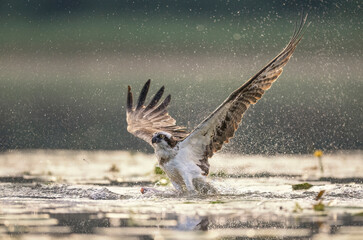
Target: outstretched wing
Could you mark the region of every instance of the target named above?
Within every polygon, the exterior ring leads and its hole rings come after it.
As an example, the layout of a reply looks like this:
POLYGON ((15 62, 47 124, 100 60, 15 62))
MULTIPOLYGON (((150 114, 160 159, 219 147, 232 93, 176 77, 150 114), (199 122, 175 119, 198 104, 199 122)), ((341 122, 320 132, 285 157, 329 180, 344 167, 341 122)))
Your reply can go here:
POLYGON ((176 125, 175 119, 171 117, 168 113, 167 108, 169 104, 171 99, 171 95, 168 95, 161 104, 157 105, 162 96, 164 92, 164 86, 158 91, 150 102, 147 106, 144 105, 146 98, 150 85, 151 80, 148 80, 145 84, 141 91, 138 101, 137 105, 134 109, 133 104, 133 97, 130 86, 128 86, 127 107, 127 121, 128 125, 127 130, 134 135, 146 141, 151 145, 152 135, 156 132, 164 131, 169 133, 173 136, 175 140, 179 141, 185 138, 188 134, 184 128, 176 125))
POLYGON ((209 174, 209 167, 208 158, 212 156, 216 152, 221 149, 223 144, 228 142, 230 138, 232 138, 240 123, 244 113, 248 109, 251 104, 254 104, 261 98, 265 91, 269 89, 274 81, 280 76, 284 67, 290 58, 302 37, 302 30, 306 21, 307 15, 303 18, 302 16, 299 26, 295 28, 295 31, 289 42, 280 54, 279 54, 255 75, 239 88, 232 93, 216 110, 194 129, 188 137, 181 143, 181 147, 187 147, 191 149, 194 162, 201 168, 203 176, 209 174))

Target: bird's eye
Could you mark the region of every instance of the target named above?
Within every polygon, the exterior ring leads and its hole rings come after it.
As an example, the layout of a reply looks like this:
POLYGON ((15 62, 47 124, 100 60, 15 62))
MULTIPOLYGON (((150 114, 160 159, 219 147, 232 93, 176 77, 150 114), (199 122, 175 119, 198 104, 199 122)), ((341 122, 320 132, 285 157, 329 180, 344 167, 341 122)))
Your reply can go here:
POLYGON ((162 139, 166 138, 165 137, 165 135, 161 134, 158 136, 162 139))

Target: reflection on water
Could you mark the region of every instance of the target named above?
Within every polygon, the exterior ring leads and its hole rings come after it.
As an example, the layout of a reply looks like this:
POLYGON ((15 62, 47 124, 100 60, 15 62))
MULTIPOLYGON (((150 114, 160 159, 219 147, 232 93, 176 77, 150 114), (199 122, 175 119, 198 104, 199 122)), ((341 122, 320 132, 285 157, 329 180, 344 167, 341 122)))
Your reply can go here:
POLYGON ((153 171, 154 164, 149 160, 150 156, 130 155, 118 152, 77 152, 41 151, 32 153, 26 152, 19 152, 0 155, 0 239, 10 240, 61 239, 205 239, 339 239, 363 239, 363 179, 361 153, 334 155, 324 157, 326 170, 324 176, 312 170, 316 163, 315 159, 308 156, 265 157, 257 156, 237 156, 228 159, 228 165, 218 164, 219 158, 213 163, 215 173, 210 177, 211 183, 220 190, 220 195, 198 196, 179 196, 172 194, 170 187, 157 186, 166 194, 154 195, 141 195, 140 187, 153 186, 158 178, 153 171), (306 181, 313 185, 310 189, 296 191, 292 190, 292 185, 306 181), (116 162, 119 155, 128 160, 119 164, 120 172, 109 172, 110 167, 116 162), (314 206, 320 201, 314 199, 321 190, 326 191, 321 200, 325 208, 314 210, 314 206), (85 164, 74 168, 74 162, 85 164), (81 160, 87 157, 88 164, 81 160))
POLYGON ((31 215, 12 214, 6 215, 0 215, 0 231, 3 237, 22 239, 23 235, 27 239, 36 239, 40 236, 59 237, 78 239, 78 234, 92 234, 92 236, 125 237, 134 237, 138 239, 155 239, 158 235, 167 238, 173 238, 177 235, 209 239, 228 237, 239 237, 250 239, 261 237, 292 239, 308 239, 326 234, 338 235, 344 232, 349 233, 352 238, 363 232, 363 217, 350 214, 311 216, 290 216, 264 215, 254 216, 246 211, 243 215, 233 214, 202 216, 191 216, 166 213, 157 215, 144 213, 137 214, 96 212, 91 213, 48 213, 44 212, 31 215), (353 231, 348 232, 348 228, 353 231))

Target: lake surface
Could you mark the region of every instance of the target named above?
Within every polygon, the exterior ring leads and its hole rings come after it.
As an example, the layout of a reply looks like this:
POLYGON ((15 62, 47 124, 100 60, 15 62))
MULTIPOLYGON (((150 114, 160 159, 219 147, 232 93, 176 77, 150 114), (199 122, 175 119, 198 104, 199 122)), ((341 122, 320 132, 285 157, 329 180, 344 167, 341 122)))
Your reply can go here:
POLYGON ((204 196, 179 196, 175 194, 164 175, 155 173, 156 159, 151 155, 118 151, 88 151, 35 150, 3 152, 0 156, 0 239, 196 239, 363 239, 363 151, 323 154, 322 159, 324 172, 320 171, 318 159, 312 155, 277 155, 273 156, 220 154, 211 159, 211 175, 209 179, 218 189, 221 194, 204 196), (140 194, 140 187, 157 187, 161 194, 140 194), (306 182, 313 184, 311 188, 303 190, 293 190, 292 185, 306 182), (316 200, 317 195, 323 190, 325 191, 321 198, 316 200))

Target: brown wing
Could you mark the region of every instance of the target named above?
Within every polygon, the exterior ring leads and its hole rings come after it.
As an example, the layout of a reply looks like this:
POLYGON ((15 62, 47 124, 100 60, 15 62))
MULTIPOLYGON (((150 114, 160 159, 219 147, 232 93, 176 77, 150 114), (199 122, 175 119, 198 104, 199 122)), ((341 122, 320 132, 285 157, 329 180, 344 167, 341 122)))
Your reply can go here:
POLYGON ((221 149, 223 144, 228 142, 230 138, 232 138, 242 119, 244 112, 248 109, 251 104, 254 104, 261 98, 265 91, 269 89, 274 81, 280 76, 284 67, 290 58, 302 37, 302 30, 306 20, 307 14, 301 21, 287 45, 280 54, 279 54, 255 75, 239 88, 232 93, 212 114, 208 117, 182 142, 182 146, 190 147, 193 152, 194 160, 198 166, 202 169, 204 175, 209 174, 209 167, 208 158, 212 156, 216 152, 221 149))
POLYGON ((146 98, 150 85, 151 80, 148 80, 145 84, 141 91, 138 101, 137 105, 134 109, 133 104, 133 98, 130 86, 128 86, 127 107, 127 121, 128 125, 127 130, 134 135, 146 141, 151 145, 152 135, 156 132, 164 131, 169 133, 173 136, 175 140, 179 141, 185 138, 188 134, 184 128, 176 125, 176 121, 168 114, 167 109, 171 99, 169 94, 162 103, 158 105, 158 103, 162 96, 164 92, 164 86, 158 91, 150 102, 147 106, 144 105, 146 98))

